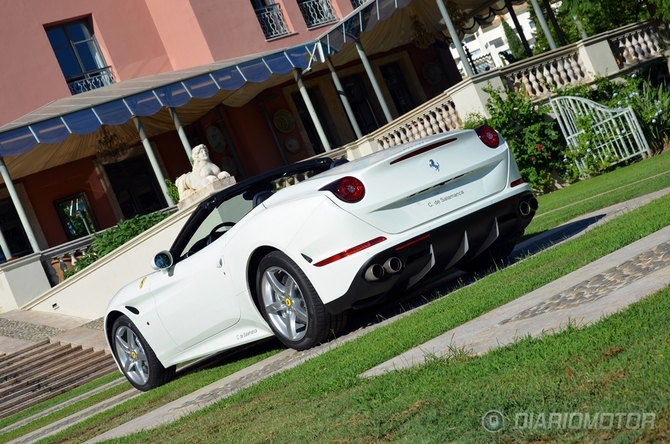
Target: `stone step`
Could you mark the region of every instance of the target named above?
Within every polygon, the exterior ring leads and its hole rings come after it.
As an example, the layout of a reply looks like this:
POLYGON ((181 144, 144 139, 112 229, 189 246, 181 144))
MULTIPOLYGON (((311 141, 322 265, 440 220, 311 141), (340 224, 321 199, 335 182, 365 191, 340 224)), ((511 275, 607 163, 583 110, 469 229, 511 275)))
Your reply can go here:
POLYGON ((16 361, 11 367, 11 371, 4 371, 5 378, 0 386, 0 418, 8 416, 57 395, 117 370, 116 366, 111 356, 104 351, 95 351, 91 349, 82 350, 80 346, 73 347, 68 344, 51 344, 55 347, 35 347, 31 352, 37 356, 26 355, 24 360, 16 361), (27 365, 21 367, 22 362, 27 365))
POLYGON ((12 353, 6 354, 0 358, 0 370, 1 370, 18 362, 24 360, 29 359, 41 351, 49 349, 59 345, 58 343, 54 344, 47 339, 46 340, 39 342, 12 353))
POLYGON ((17 386, 21 383, 26 384, 30 384, 32 380, 46 374, 58 372, 66 366, 71 364, 72 360, 87 356, 91 353, 91 349, 85 350, 80 346, 70 348, 58 356, 55 356, 45 365, 32 366, 29 368, 19 367, 15 368, 13 372, 7 374, 0 379, 0 393, 8 387, 13 386, 17 386))
POLYGON ((60 386, 49 391, 37 395, 22 402, 10 405, 3 409, 0 409, 0 419, 7 417, 20 412, 28 408, 66 392, 118 370, 116 366, 117 365, 113 364, 102 368, 97 372, 60 386))
POLYGON ((24 382, 19 382, 8 387, 0 391, 0 406, 4 405, 7 400, 35 390, 46 385, 51 381, 56 381, 61 378, 69 377, 71 375, 76 375, 81 371, 86 372, 87 367, 92 363, 96 363, 101 358, 105 357, 103 351, 97 352, 89 351, 84 357, 77 362, 70 365, 55 369, 48 365, 43 366, 44 371, 24 382))

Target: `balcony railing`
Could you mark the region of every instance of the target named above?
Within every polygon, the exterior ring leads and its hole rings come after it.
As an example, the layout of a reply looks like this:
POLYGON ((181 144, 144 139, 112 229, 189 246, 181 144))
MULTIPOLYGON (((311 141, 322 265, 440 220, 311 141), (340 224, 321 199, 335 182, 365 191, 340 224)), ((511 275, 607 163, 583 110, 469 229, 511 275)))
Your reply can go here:
POLYGON ((316 27, 321 25, 335 22, 337 19, 331 5, 330 0, 307 0, 299 3, 299 6, 308 28, 316 27))
POLYGON ((368 0, 351 0, 352 5, 354 8, 354 9, 360 6, 368 0))
POLYGON ((288 34, 289 31, 284 20, 282 12, 278 4, 273 4, 256 9, 256 14, 266 39, 274 38, 288 34))
POLYGON ((68 85, 72 95, 78 94, 113 84, 115 83, 113 72, 111 66, 107 66, 102 68, 84 73, 81 75, 67 79, 68 85))

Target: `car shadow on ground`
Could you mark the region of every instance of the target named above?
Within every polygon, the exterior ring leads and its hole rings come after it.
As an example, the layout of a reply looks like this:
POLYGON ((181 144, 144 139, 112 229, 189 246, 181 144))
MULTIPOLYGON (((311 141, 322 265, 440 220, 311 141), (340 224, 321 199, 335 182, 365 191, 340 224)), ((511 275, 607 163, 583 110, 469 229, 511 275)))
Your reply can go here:
POLYGON ((225 365, 273 351, 280 351, 286 348, 276 337, 271 337, 220 352, 189 362, 179 366, 176 372, 176 379, 192 373, 225 365))
POLYGON ((536 254, 584 232, 606 216, 605 214, 600 214, 588 218, 566 224, 559 227, 538 233, 518 244, 508 259, 502 263, 478 271, 474 273, 453 269, 448 270, 444 273, 414 288, 396 296, 387 302, 350 313, 347 327, 342 333, 343 335, 355 330, 373 325, 402 314, 438 299, 449 296, 451 293, 503 268, 507 267, 523 259, 536 254))
MULTIPOLYGON (((538 233, 518 244, 508 259, 499 265, 473 273, 452 269, 410 290, 404 292, 383 303, 349 313, 347 325, 338 336, 344 336, 354 331, 372 326, 447 296, 453 292, 497 271, 582 233, 606 216, 601 214, 538 233)), ((272 351, 279 351, 286 348, 278 339, 273 337, 224 351, 180 366, 175 377, 182 377, 191 373, 224 365, 272 351)))

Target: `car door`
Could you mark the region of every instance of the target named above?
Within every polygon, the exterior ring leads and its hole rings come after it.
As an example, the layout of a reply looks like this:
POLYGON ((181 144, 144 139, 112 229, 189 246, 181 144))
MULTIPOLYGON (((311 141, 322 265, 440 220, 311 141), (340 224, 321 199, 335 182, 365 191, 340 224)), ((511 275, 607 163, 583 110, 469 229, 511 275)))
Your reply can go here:
POLYGON ((151 289, 155 299, 158 314, 166 330, 177 345, 184 350, 236 324, 240 317, 240 307, 235 298, 232 284, 223 257, 223 245, 227 239, 222 238, 197 253, 180 261, 171 269, 164 274, 162 279, 155 280, 151 289))

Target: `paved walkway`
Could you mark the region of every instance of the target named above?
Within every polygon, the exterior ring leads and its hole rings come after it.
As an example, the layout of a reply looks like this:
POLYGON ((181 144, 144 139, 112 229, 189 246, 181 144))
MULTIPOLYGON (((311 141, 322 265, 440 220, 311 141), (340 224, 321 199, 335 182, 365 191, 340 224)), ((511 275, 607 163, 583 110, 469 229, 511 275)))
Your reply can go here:
POLYGON ((666 287, 670 282, 670 226, 601 259, 591 264, 460 326, 363 373, 363 377, 374 376, 424 363, 427 358, 446 356, 455 349, 464 349, 477 354, 511 343, 521 337, 529 335, 534 337, 559 331, 571 323, 579 327, 588 325, 666 287))
POLYGON ((0 356, 22 350, 38 342, 49 339, 53 342, 59 341, 75 345, 80 345, 84 348, 93 348, 97 350, 108 350, 102 329, 102 318, 92 321, 82 318, 59 314, 55 312, 51 313, 31 310, 14 310, 0 314, 0 356))
MULTIPOLYGON (((464 347, 478 354, 511 342, 518 338, 529 334, 534 336, 559 330, 571 322, 580 326, 586 325, 612 313, 670 284, 670 226, 651 235, 524 296, 450 331, 364 373, 363 377, 372 376, 422 363, 428 355, 443 355, 456 347, 464 347)), ((98 442, 166 424, 212 404, 274 374, 288 369, 370 331, 410 314, 411 311, 378 324, 357 330, 337 340, 303 352, 287 350, 107 432, 88 442, 98 442)), ((517 246, 514 253, 523 255, 568 237, 573 237, 624 213, 669 193, 668 189, 583 216, 576 220, 517 246)), ((87 417, 81 413, 35 432, 13 442, 31 442, 54 433, 87 417)), ((82 329, 96 330, 79 323, 73 330, 53 325, 56 319, 51 317, 46 327, 63 329, 56 335, 88 336, 82 329)), ((112 404, 108 401, 90 409, 94 413, 106 409, 112 404)), ((0 337, 0 354, 3 350, 7 337, 0 337)), ((0 335, 5 334, 0 321, 0 335)), ((0 314, 0 320, 9 318, 0 314)), ((32 322, 38 323, 38 314, 32 322)))

